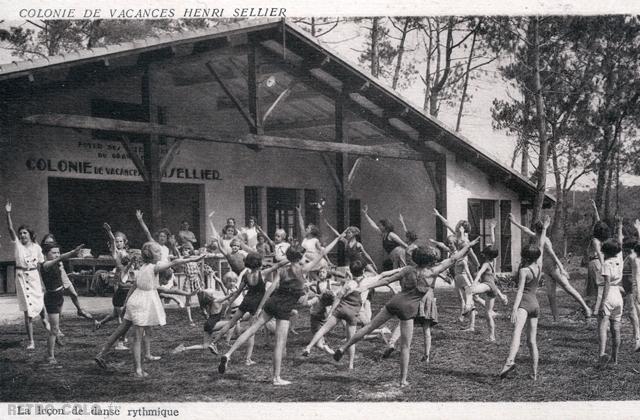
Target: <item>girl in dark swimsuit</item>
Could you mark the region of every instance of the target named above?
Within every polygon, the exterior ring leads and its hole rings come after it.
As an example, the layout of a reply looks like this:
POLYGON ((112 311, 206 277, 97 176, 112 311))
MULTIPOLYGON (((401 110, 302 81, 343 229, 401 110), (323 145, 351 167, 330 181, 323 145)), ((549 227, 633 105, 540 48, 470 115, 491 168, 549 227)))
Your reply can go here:
MULTIPOLYGON (((334 360, 339 361, 347 349, 362 339, 372 331, 379 327, 393 317, 399 318, 401 325, 401 386, 408 386, 407 378, 411 344, 413 333, 413 320, 418 317, 437 322, 436 310, 432 307, 427 310, 428 314, 422 313, 420 308, 423 298, 433 287, 436 277, 446 270, 458 260, 464 257, 471 247, 478 243, 479 237, 457 252, 450 258, 436 264, 437 259, 435 250, 423 247, 419 247, 414 251, 413 258, 418 267, 408 266, 398 273, 365 287, 370 288, 379 287, 400 280, 402 291, 395 295, 382 309, 369 324, 361 329, 342 346, 335 351, 334 360)), ((436 304, 432 300, 431 305, 436 304)))
MULTIPOLYGON (((536 293, 542 271, 538 261, 541 256, 540 248, 534 245, 530 245, 523 249, 521 254, 522 260, 521 266, 518 272, 519 282, 517 294, 515 299, 511 317, 511 321, 514 325, 514 329, 509 352, 506 362, 500 374, 500 378, 505 378, 516 367, 515 362, 515 358, 519 349, 522 330, 527 326, 527 341, 531 356, 533 372, 532 379, 537 380, 538 356, 538 351, 536 338, 539 312, 539 305, 536 297, 536 293)), ((544 238, 546 228, 545 226, 542 236, 544 238)))
POLYGON ((299 301, 304 295, 305 274, 315 269, 317 265, 345 234, 343 233, 319 253, 314 260, 307 263, 303 260, 304 248, 297 246, 291 246, 286 253, 287 259, 292 265, 280 268, 276 277, 269 288, 265 293, 256 311, 256 321, 246 330, 242 334, 228 351, 222 356, 218 369, 219 373, 225 373, 231 354, 248 340, 252 338, 261 327, 272 319, 276 318, 276 341, 274 349, 273 366, 273 385, 287 385, 291 383, 280 378, 282 358, 285 350, 290 321, 291 311, 297 306, 299 301))
POLYGON ((382 237, 382 247, 389 256, 393 264, 393 269, 406 266, 405 254, 405 250, 408 246, 394 231, 394 225, 387 219, 381 219, 377 225, 368 214, 368 206, 364 204, 362 211, 366 219, 373 229, 377 231, 382 237))

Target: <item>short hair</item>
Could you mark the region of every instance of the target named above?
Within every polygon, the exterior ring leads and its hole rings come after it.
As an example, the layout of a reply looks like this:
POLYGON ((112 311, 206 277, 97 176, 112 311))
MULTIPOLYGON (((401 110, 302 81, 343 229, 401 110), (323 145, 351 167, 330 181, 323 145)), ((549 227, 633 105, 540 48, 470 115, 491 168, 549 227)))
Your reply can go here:
POLYGON ((408 230, 405 235, 407 240, 411 242, 417 241, 418 237, 417 233, 411 230, 408 230))
POLYGON ((390 233, 394 231, 394 226, 390 220, 388 219, 381 219, 380 221, 379 219, 379 224, 383 227, 386 232, 390 233))
POLYGON ((394 267, 393 262, 392 260, 387 258, 387 259, 384 260, 382 264, 382 270, 384 271, 388 271, 393 269, 394 267))
POLYGON ((352 275, 356 277, 362 276, 363 273, 366 266, 366 265, 363 261, 359 259, 355 259, 355 260, 350 262, 349 269, 352 275))
POLYGON ((420 267, 428 266, 432 265, 438 261, 439 256, 436 249, 434 247, 425 245, 420 245, 414 249, 411 255, 413 261, 420 267))
POLYGON ((640 256, 640 241, 637 241, 634 246, 633 248, 634 252, 640 256))
POLYGON ((44 255, 48 254, 52 249, 56 248, 60 248, 60 247, 57 243, 53 242, 55 243, 47 243, 42 246, 42 251, 44 255))
POLYGON ((286 240, 287 235, 286 231, 284 229, 278 228, 280 229, 276 229, 274 234, 277 235, 284 235, 284 236, 286 240))
POLYGON ((309 224, 307 227, 309 230, 309 234, 314 237, 317 238, 320 236, 320 231, 317 225, 313 224, 309 224))
POLYGON ((246 267, 252 270, 258 269, 263 266, 262 265, 262 259, 260 255, 255 252, 251 252, 247 254, 247 255, 244 262, 245 267, 246 267))
POLYGON ((599 221, 594 224, 593 229, 593 237, 601 241, 602 242, 606 241, 610 236, 610 232, 609 227, 606 222, 600 221, 599 221))
POLYGON ((237 238, 233 238, 230 242, 230 246, 238 245, 236 246, 241 247, 242 242, 241 239, 237 238))
POLYGON ((638 240, 637 242, 634 238, 625 238, 623 242, 623 250, 625 250, 629 252, 633 251, 635 248, 636 244, 638 244, 638 240))
POLYGON ((234 232, 233 233, 234 235, 237 234, 237 230, 236 230, 235 226, 227 224, 223 229, 222 232, 224 234, 226 234, 229 229, 233 229, 234 232))
POLYGON ((461 220, 456 224, 455 229, 456 233, 458 232, 460 227, 462 226, 465 233, 469 233, 471 231, 471 227, 468 221, 466 220, 461 220))
POLYGON ((121 237, 125 245, 125 248, 128 244, 128 240, 126 234, 120 231, 116 231, 114 234, 114 238, 121 237))
POLYGON ((488 245, 488 246, 484 248, 481 252, 481 256, 483 256, 486 262, 494 259, 498 257, 499 255, 499 250, 493 247, 495 246, 491 245, 488 245))
POLYGON ((152 250, 153 248, 158 246, 156 242, 152 242, 151 241, 144 243, 144 244, 141 249, 141 254, 143 263, 153 263, 155 258, 152 250))
POLYGON ((302 260, 303 256, 304 256, 305 250, 301 245, 293 245, 288 248, 286 252, 286 256, 288 261, 292 263, 295 263, 301 260, 302 260))
POLYGON ((267 239, 265 235, 261 233, 258 233, 257 235, 257 239, 262 239, 266 241, 266 239, 267 239))
POLYGON ((46 241, 51 240, 54 244, 56 241, 54 236, 52 233, 48 233, 46 234, 45 234, 41 241, 41 247, 44 247, 46 241))
POLYGON ((601 250, 604 255, 605 259, 612 258, 614 257, 621 252, 621 249, 619 243, 614 239, 607 239, 602 245, 601 250))
POLYGON ((167 239, 171 236, 171 233, 169 229, 167 228, 161 228, 163 229, 159 229, 156 233, 156 238, 159 238, 160 234, 164 233, 166 235, 167 239))
POLYGON ((33 242, 35 242, 36 238, 35 232, 32 228, 27 225, 20 225, 16 232, 19 234, 20 231, 24 230, 28 232, 31 240, 33 242))
POLYGON ((533 244, 529 244, 529 245, 523 248, 521 252, 522 264, 527 265, 537 261, 541 255, 540 249, 537 245, 533 244))
POLYGON ((238 278, 237 274, 232 271, 229 271, 223 275, 222 278, 222 282, 225 283, 231 281, 235 283, 237 282, 238 278))
POLYGON ((457 239, 456 235, 452 234, 446 237, 446 241, 455 244, 457 240, 457 239))
POLYGON ((190 251, 189 255, 193 255, 195 250, 193 246, 189 241, 181 246, 180 247, 180 251, 183 252, 186 250, 188 250, 190 251))
POLYGON ((327 306, 333 305, 333 304, 335 300, 335 294, 332 290, 328 289, 322 292, 319 300, 320 300, 321 305, 326 307, 327 306))
POLYGON ((255 223, 257 223, 257 221, 256 217, 252 216, 251 216, 248 218, 248 222, 253 221, 255 223))
POLYGON ((357 236, 361 233, 359 228, 355 226, 350 226, 345 230, 353 234, 353 236, 357 236))

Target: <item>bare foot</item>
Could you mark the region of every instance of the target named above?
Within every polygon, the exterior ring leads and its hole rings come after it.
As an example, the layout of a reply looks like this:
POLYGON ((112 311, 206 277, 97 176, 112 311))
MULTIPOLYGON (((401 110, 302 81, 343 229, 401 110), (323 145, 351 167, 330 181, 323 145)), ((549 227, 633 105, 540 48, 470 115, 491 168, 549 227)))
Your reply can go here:
POLYGON ((404 380, 406 381, 402 381, 400 385, 401 388, 408 387, 409 385, 408 381, 404 380))
POLYGON ((489 342, 494 343, 496 342, 496 340, 495 336, 490 336, 488 339, 489 342))
POLYGON ((468 327, 470 328, 463 329, 462 332, 475 332, 475 328, 473 327, 468 327))
POLYGON ((29 344, 26 348, 26 350, 34 350, 35 348, 35 344, 33 341, 29 343, 29 344))
POLYGON ((144 358, 144 360, 149 362, 153 361, 157 361, 161 359, 161 357, 159 356, 150 355, 146 355, 144 358))
POLYGON ((252 366, 258 363, 256 363, 256 362, 250 359, 246 359, 244 364, 246 365, 244 366, 252 366))
POLYGON ((136 370, 134 374, 133 374, 134 376, 139 378, 143 378, 148 376, 148 373, 144 371, 140 370, 136 370))
POLYGON ((292 383, 289 381, 287 381, 280 378, 274 378, 273 381, 273 385, 278 386, 284 386, 289 385, 292 383))

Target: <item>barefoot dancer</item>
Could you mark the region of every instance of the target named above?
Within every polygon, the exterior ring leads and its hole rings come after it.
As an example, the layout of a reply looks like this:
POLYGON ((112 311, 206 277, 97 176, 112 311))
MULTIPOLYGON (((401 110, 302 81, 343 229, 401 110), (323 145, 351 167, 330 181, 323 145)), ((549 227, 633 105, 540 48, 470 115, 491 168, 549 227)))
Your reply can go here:
MULTIPOLYGON (((349 339, 345 345, 335 351, 334 358, 338 362, 348 348, 359 341, 372 331, 394 317, 400 318, 401 328, 401 386, 408 385, 407 378, 410 354, 410 349, 413 333, 413 320, 421 315, 420 310, 420 304, 425 294, 429 294, 435 285, 435 281, 438 275, 466 255, 470 248, 478 242, 479 238, 466 245, 448 259, 436 264, 436 251, 425 247, 419 247, 414 251, 413 258, 418 267, 407 266, 402 271, 392 276, 367 286, 369 288, 377 287, 400 280, 402 291, 393 297, 368 325, 356 332, 354 336, 349 339)), ((432 321, 426 324, 426 328, 430 328, 433 321, 437 321, 437 310, 435 306, 435 301, 431 299, 425 315, 426 319, 432 321)))
POLYGON ((525 234, 533 238, 536 246, 540 247, 543 254, 542 261, 542 272, 548 276, 550 280, 547 283, 547 292, 551 308, 554 321, 558 321, 558 311, 556 297, 556 284, 560 284, 560 286, 582 306, 584 313, 587 318, 591 316, 592 312, 580 295, 569 282, 569 276, 561 262, 554 251, 550 240, 546 236, 543 241, 541 234, 542 230, 542 221, 536 221, 533 231, 516 222, 511 214, 509 214, 509 220, 525 234))
POLYGON ((219 373, 225 373, 228 362, 232 354, 236 350, 254 335, 261 327, 272 319, 276 318, 276 341, 274 349, 273 366, 273 385, 287 385, 291 382, 281 379, 281 367, 283 354, 285 350, 287 337, 289 329, 289 320, 292 311, 297 305, 300 298, 304 296, 305 275, 312 270, 316 269, 317 265, 345 234, 343 233, 323 250, 317 254, 314 260, 307 263, 303 257, 305 249, 300 246, 293 246, 288 249, 286 254, 291 266, 279 268, 278 274, 260 302, 255 316, 257 320, 236 341, 226 354, 222 356, 218 369, 219 373))

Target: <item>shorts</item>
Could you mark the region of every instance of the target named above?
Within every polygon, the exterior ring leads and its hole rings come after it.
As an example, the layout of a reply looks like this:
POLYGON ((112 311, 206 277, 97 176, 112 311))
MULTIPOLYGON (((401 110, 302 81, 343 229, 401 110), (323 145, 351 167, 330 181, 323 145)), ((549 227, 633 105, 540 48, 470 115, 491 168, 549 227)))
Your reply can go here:
POLYGON ((204 323, 204 324, 203 328, 206 333, 211 334, 214 332, 216 324, 221 320, 223 316, 222 312, 215 314, 209 316, 204 323))
POLYGON ((125 303, 128 293, 130 289, 128 288, 118 287, 118 288, 114 293, 113 297, 112 298, 112 305, 115 307, 122 307, 126 304, 125 303))
POLYGON ((310 314, 310 324, 312 333, 314 334, 324 325, 326 321, 326 317, 323 315, 318 315, 310 314))
POLYGON ((55 291, 51 292, 52 291, 46 291, 44 295, 44 305, 48 314, 60 314, 64 301, 64 287, 59 290, 55 291))
POLYGON ((410 289, 412 290, 402 291, 392 297, 390 301, 385 305, 385 309, 392 315, 404 321, 416 318, 418 316, 420 303, 423 294, 416 289, 410 289))
POLYGON ((429 321, 432 326, 438 324, 438 312, 437 307, 436 300, 433 289, 429 289, 426 296, 426 299, 423 305, 421 304, 419 309, 418 316, 414 319, 419 323, 423 324, 429 321))
POLYGON ((264 295, 264 294, 251 293, 247 293, 244 297, 241 303, 238 308, 242 313, 248 313, 254 315, 264 295))
POLYGON ((339 320, 343 320, 350 326, 356 326, 358 323, 358 316, 359 308, 355 308, 351 306, 343 304, 339 304, 334 311, 333 316, 339 320))
POLYGON ((290 320, 292 310, 296 308, 299 300, 304 294, 302 291, 284 290, 278 289, 270 297, 265 304, 263 309, 266 314, 279 320, 290 320))
POLYGON ((602 309, 605 315, 609 317, 610 320, 615 321, 621 321, 624 307, 623 299, 619 288, 615 286, 611 286, 608 294, 606 299, 602 305, 602 309))

